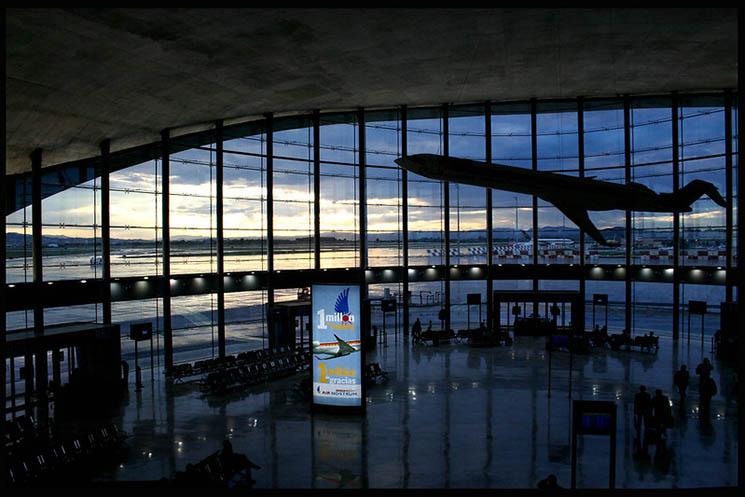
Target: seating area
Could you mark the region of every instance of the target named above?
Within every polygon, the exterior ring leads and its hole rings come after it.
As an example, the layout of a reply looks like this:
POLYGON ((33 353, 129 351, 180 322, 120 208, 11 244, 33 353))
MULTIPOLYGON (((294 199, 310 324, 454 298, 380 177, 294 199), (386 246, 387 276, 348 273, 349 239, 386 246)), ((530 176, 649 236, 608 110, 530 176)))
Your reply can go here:
POLYGON ((228 363, 222 362, 220 366, 208 374, 201 384, 201 388, 205 393, 215 395, 235 392, 256 384, 285 377, 308 368, 310 364, 311 354, 309 350, 282 348, 272 350, 266 349, 246 352, 240 354, 228 363))
POLYGON ((451 330, 447 331, 443 330, 438 331, 434 330, 424 331, 420 333, 415 333, 413 336, 414 344, 423 345, 427 342, 431 342, 431 344, 435 346, 443 342, 447 343, 456 338, 456 334, 451 330))
POLYGON ((291 350, 287 347, 282 347, 278 349, 262 349, 249 351, 234 355, 230 355, 220 358, 201 360, 191 363, 187 363, 175 364, 171 371, 170 378, 176 383, 183 383, 191 381, 199 381, 203 376, 211 373, 229 369, 243 365, 256 363, 268 359, 273 356, 285 355, 291 350))
POLYGON ((184 471, 176 472, 175 477, 167 482, 168 486, 179 487, 186 487, 251 488, 255 482, 251 476, 251 469, 260 469, 260 467, 249 460, 244 454, 234 453, 227 454, 223 451, 216 451, 195 464, 188 464, 184 471))
POLYGON ((634 350, 647 353, 656 354, 659 348, 659 337, 650 332, 649 334, 630 337, 624 334, 614 334, 609 336, 608 343, 612 350, 623 350, 627 351, 634 350))
POLYGON ((513 341, 508 332, 493 332, 489 331, 485 328, 480 328, 476 329, 464 329, 458 330, 455 336, 455 340, 458 344, 464 342, 472 346, 480 347, 497 346, 503 345, 508 346, 512 345, 513 341))
POLYGON ((609 335, 595 332, 589 332, 581 335, 557 334, 550 335, 547 340, 546 350, 554 350, 571 351, 577 353, 590 353, 593 348, 609 348, 615 351, 637 351, 652 354, 656 354, 659 347, 659 337, 653 334, 639 335, 634 337, 630 337, 622 333, 609 335))
POLYGON ((7 469, 7 481, 10 486, 44 486, 52 481, 56 485, 66 481, 75 481, 92 476, 109 465, 118 463, 126 454, 127 448, 124 442, 127 436, 113 424, 98 427, 78 435, 65 431, 58 431, 52 422, 43 425, 38 423, 30 416, 22 416, 8 422, 4 440, 4 449, 10 463, 7 469))
POLYGON ((376 362, 367 364, 365 372, 366 376, 366 381, 371 382, 385 381, 388 380, 388 372, 383 370, 378 362, 376 362))

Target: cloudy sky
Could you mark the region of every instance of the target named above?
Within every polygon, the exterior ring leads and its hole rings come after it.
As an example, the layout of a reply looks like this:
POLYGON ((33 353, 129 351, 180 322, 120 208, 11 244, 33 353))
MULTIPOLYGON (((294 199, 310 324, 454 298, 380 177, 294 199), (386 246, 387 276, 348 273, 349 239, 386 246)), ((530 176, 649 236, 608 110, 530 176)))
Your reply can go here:
MULTIPOLYGON (((356 162, 357 136, 356 125, 331 116, 323 118, 321 133, 321 232, 357 232, 358 195, 356 162)), ((312 130, 305 128, 275 133, 274 221, 276 236, 308 236, 313 230, 312 130)), ((266 228, 266 183, 263 136, 233 139, 225 143, 224 218, 227 237, 259 237, 266 228)), ((171 224, 173 237, 214 237, 215 203, 214 151, 191 150, 171 156, 171 224)), ((401 142, 398 121, 372 121, 367 122, 367 158, 368 168, 368 227, 371 232, 386 233, 400 230, 400 172, 392 160, 400 155, 401 142)), ((154 194, 159 180, 159 165, 154 161, 124 169, 112 175, 111 211, 112 239, 152 239, 161 214, 154 194)), ((724 152, 724 111, 717 107, 683 107, 681 126, 681 186, 696 177, 714 182, 724 194, 724 158, 707 158, 724 152)), ((672 190, 672 149, 670 108, 634 108, 631 115, 634 180, 660 192, 672 190)), ((586 175, 613 182, 624 181, 623 111, 617 108, 589 105, 584 115, 586 175)), ((578 175, 577 115, 571 102, 565 109, 540 108, 537 123, 538 167, 542 170, 578 175)), ((94 219, 100 224, 100 209, 91 182, 43 200, 45 235, 92 236, 94 219)), ((492 162, 531 168, 531 116, 516 111, 517 106, 495 107, 492 118, 492 162)), ((409 223, 411 231, 440 231, 443 227, 441 204, 442 184, 410 174, 409 195, 409 223)), ((485 158, 485 121, 477 109, 461 108, 450 117, 450 155, 481 160, 485 158)), ((451 184, 451 231, 485 230, 486 225, 485 192, 482 188, 451 184)), ((492 194, 494 227, 514 228, 516 214, 519 229, 531 228, 531 197, 495 190, 492 194)), ((408 142, 410 153, 443 153, 442 120, 410 111, 408 142)), ((686 226, 724 225, 724 211, 706 198, 695 203, 693 213, 683 216, 686 226)), ((555 209, 540 200, 539 226, 574 226, 555 209)), ((673 216, 635 212, 636 228, 671 227, 673 216)), ((601 228, 623 225, 623 212, 592 213, 591 218, 601 228)), ((8 216, 8 223, 23 223, 23 210, 8 216)), ((22 227, 10 226, 9 231, 22 232, 22 227)), ((25 214, 30 222, 30 208, 25 214)))

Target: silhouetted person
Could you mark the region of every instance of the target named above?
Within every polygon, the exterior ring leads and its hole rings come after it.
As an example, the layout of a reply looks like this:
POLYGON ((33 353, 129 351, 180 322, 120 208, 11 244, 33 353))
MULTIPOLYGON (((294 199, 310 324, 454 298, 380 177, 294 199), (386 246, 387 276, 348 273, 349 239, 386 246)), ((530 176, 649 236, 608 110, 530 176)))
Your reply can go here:
POLYGON ((717 394, 717 384, 710 376, 702 377, 700 388, 700 412, 702 416, 708 418, 712 397, 717 394))
POLYGON ((557 490, 563 488, 558 485, 557 478, 555 474, 549 474, 546 478, 538 482, 537 487, 540 490, 557 490))
POLYGON ((653 424, 657 433, 657 441, 664 440, 666 437, 666 430, 671 425, 672 417, 669 398, 663 394, 662 390, 657 389, 654 397, 652 400, 653 424))
POLYGON ((487 333, 486 332, 487 330, 484 322, 485 321, 481 321, 480 323, 479 330, 481 334, 487 333))
POLYGON ((412 334, 415 336, 421 334, 422 330, 422 326, 421 322, 419 318, 417 318, 412 326, 412 334))
POLYGON ((442 307, 444 308, 441 308, 438 314, 438 319, 440 320, 441 324, 440 330, 444 331, 446 329, 445 325, 449 315, 449 309, 442 307))
POLYGON ((704 358, 703 362, 699 364, 696 368, 696 373, 701 379, 701 384, 703 384, 703 377, 709 377, 714 368, 708 358, 704 358))
POLYGON ((602 335, 607 336, 608 334, 608 330, 606 325, 604 325, 601 329, 600 331, 602 335))
POLYGON ((688 388, 690 376, 686 365, 682 365, 679 370, 675 372, 674 377, 674 383, 680 395, 681 404, 685 400, 687 388, 688 388))
POLYGON ((650 394, 646 391, 646 387, 642 384, 639 388, 639 392, 634 396, 634 424, 637 434, 640 439, 644 439, 642 428, 643 423, 645 431, 649 426, 648 426, 652 410, 650 394))
POLYGON ((121 363, 122 378, 125 386, 128 386, 129 365, 127 361, 122 360, 121 363))
POLYGON ((232 444, 227 438, 223 442, 223 448, 220 454, 221 462, 227 473, 226 478, 230 477, 234 472, 246 471, 246 479, 251 486, 256 481, 252 479, 251 472, 252 469, 260 469, 260 467, 248 459, 248 457, 244 454, 236 454, 233 450, 232 444))
POLYGON ((427 333, 431 333, 432 331, 432 320, 430 320, 428 324, 428 328, 426 330, 427 333))

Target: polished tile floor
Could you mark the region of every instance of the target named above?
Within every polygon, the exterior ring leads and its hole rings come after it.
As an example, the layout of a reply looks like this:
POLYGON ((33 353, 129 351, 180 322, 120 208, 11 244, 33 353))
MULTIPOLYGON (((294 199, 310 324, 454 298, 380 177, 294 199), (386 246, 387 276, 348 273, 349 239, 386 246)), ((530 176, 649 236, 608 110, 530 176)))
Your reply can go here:
MULTIPOLYGON (((571 357, 571 378, 569 353, 544 351, 542 339, 521 338, 510 348, 471 348, 463 343, 430 347, 409 345, 400 334, 367 356, 391 373, 389 382, 370 387, 366 417, 310 415, 308 402, 294 390, 302 375, 254 388, 234 398, 204 399, 196 387, 185 385, 167 389, 164 380, 147 381, 143 392, 132 392, 115 420, 130 434, 130 459, 115 470, 101 475, 102 480, 151 480, 167 476, 219 449, 223 438, 230 437, 236 451, 245 453, 262 468, 253 474, 259 488, 407 487, 532 487, 549 473, 557 474, 561 486, 570 486, 570 390, 573 399, 616 400, 618 407, 617 487, 670 487, 730 486, 736 484, 737 420, 733 370, 715 360, 713 376, 720 390, 712 403, 710 422, 702 421, 698 411, 698 381, 694 374, 686 404, 681 407, 672 391, 672 374, 683 363, 693 368, 705 357, 711 357, 708 345, 662 340, 659 355, 605 351, 571 357), (675 424, 665 449, 656 454, 653 446, 646 459, 634 455, 633 396, 640 384, 664 390, 674 401, 675 424)), ((579 441, 578 487, 608 487, 608 439, 588 436, 579 441)))

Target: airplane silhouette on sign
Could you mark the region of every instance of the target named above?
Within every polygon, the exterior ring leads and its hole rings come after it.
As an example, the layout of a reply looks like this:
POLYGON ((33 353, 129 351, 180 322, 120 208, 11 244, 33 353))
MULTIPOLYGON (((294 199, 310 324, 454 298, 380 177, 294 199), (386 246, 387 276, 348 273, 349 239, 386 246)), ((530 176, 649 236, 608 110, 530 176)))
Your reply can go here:
POLYGON ((416 174, 433 179, 534 195, 552 204, 580 228, 600 244, 608 246, 613 244, 606 240, 590 219, 588 211, 626 210, 631 211, 675 213, 692 211, 691 205, 705 194, 719 206, 726 207, 726 203, 713 183, 695 179, 674 193, 658 193, 639 183, 619 184, 598 180, 593 177, 577 177, 550 172, 536 171, 528 169, 431 154, 417 154, 394 160, 401 167, 416 174))
POLYGON ((334 345, 321 346, 320 342, 314 341, 313 344, 313 353, 318 360, 323 359, 327 360, 336 358, 346 356, 359 351, 359 348, 356 348, 337 336, 338 335, 334 335, 338 343, 334 345), (320 357, 319 355, 322 355, 326 357, 320 357))

